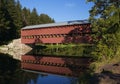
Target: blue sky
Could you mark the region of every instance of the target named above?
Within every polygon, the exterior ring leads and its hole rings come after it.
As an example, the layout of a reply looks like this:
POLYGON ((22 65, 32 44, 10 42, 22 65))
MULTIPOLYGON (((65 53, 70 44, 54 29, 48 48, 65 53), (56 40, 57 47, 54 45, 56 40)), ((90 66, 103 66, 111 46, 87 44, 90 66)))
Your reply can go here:
POLYGON ((93 5, 93 3, 86 3, 86 0, 19 0, 23 8, 24 7, 29 8, 31 11, 34 7, 35 9, 36 7, 38 14, 44 13, 48 15, 52 18, 57 22, 67 21, 74 20, 79 20, 88 19, 89 15, 89 11, 93 5))

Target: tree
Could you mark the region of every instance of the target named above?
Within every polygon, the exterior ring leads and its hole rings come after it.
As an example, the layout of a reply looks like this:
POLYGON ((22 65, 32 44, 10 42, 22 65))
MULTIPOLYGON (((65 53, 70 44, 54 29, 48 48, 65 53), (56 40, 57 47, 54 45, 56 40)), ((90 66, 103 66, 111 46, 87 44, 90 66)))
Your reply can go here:
POLYGON ((6 42, 7 41, 11 40, 11 39, 15 38, 16 34, 15 36, 16 32, 16 27, 13 22, 13 20, 7 8, 7 0, 0 0, 0 42, 1 44, 6 42))
POLYGON ((17 28, 17 32, 16 32, 18 36, 16 37, 20 37, 20 30, 23 26, 22 11, 22 6, 21 6, 19 1, 17 1, 15 5, 16 13, 14 14, 18 17, 14 19, 14 22, 17 28))
POLYGON ((12 39, 19 38, 20 36, 20 30, 23 26, 32 25, 47 23, 50 23, 55 21, 53 20, 47 15, 45 15, 43 14, 41 18, 38 17, 41 17, 37 14, 37 10, 34 8, 31 13, 30 10, 24 7, 23 10, 19 1, 20 0, 0 0, 0 44, 6 43, 12 40, 12 39))
POLYGON ((38 24, 38 14, 35 8, 34 8, 31 13, 30 16, 30 25, 33 25, 38 24))
POLYGON ((18 26, 17 27, 18 22, 18 18, 17 11, 15 4, 15 0, 6 0, 5 7, 6 5, 6 9, 8 13, 6 14, 9 14, 8 19, 6 19, 10 21, 10 25, 9 25, 11 28, 11 30, 9 30, 10 34, 10 36, 15 36, 12 38, 16 38, 17 34, 17 30, 18 26))
POLYGON ((39 18, 39 22, 40 24, 49 23, 54 23, 55 22, 53 18, 52 20, 47 14, 42 14, 44 13, 40 14, 39 18))
POLYGON ((30 14, 30 9, 27 9, 25 6, 22 10, 22 17, 23 21, 22 19, 23 25, 24 26, 30 25, 30 16, 31 12, 30 14))
POLYGON ((118 50, 118 46, 120 46, 120 19, 119 20, 120 16, 120 11, 119 0, 86 0, 89 2, 93 2, 94 4, 94 5, 90 11, 90 15, 89 19, 92 24, 93 31, 97 33, 94 35, 93 35, 96 39, 95 38, 96 48, 96 52, 93 52, 93 53, 101 58, 105 58, 115 56, 118 51, 116 50, 118 50))

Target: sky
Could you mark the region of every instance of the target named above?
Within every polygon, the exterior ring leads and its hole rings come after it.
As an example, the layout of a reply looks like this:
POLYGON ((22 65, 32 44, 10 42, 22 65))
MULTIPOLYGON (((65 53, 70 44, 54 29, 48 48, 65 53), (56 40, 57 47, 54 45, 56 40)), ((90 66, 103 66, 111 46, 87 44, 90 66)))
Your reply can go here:
POLYGON ((23 8, 24 7, 29 8, 31 11, 34 8, 36 8, 38 14, 40 15, 42 13, 46 14, 55 20, 55 22, 71 21, 72 20, 81 20, 88 19, 89 17, 89 11, 93 5, 93 3, 86 3, 86 0, 19 0, 23 8))

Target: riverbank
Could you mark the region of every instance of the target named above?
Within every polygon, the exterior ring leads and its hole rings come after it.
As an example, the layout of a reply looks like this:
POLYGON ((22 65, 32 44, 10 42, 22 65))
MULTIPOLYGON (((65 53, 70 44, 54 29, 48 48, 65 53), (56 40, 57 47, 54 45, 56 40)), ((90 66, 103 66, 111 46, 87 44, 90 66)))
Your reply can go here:
POLYGON ((82 84, 120 84, 120 62, 118 62, 114 64, 114 63, 103 64, 105 65, 98 67, 101 68, 101 71, 98 72, 96 69, 94 71, 91 67, 90 70, 89 69, 87 73, 85 72, 82 73, 79 78, 79 83, 82 84))
POLYGON ((92 74, 92 79, 89 80, 92 81, 91 84, 120 84, 120 57, 119 56, 115 56, 117 57, 114 57, 111 59, 104 60, 100 62, 98 61, 97 61, 90 65, 93 67, 94 67, 93 76, 92 74))
POLYGON ((21 39, 19 38, 20 39, 15 39, 10 43, 8 45, 4 45, 0 46, 0 53, 9 54, 12 56, 13 56, 14 59, 21 60, 21 55, 23 55, 32 49, 30 47, 26 45, 21 43, 21 39))
MULTIPOLYGON (((95 69, 93 73, 93 75, 90 79, 95 83, 90 83, 93 84, 119 84, 120 82, 120 60, 119 53, 118 51, 118 56, 117 56, 112 59, 107 59, 100 62, 95 62, 92 64, 95 69)), ((28 46, 23 44, 21 44, 21 40, 20 39, 16 39, 14 40, 10 43, 8 45, 4 45, 0 47, 0 52, 6 54, 10 54, 14 58, 18 60, 21 60, 21 56, 25 54, 27 52, 31 50, 32 49, 28 46)), ((66 46, 59 46, 64 48, 66 46)), ((53 47, 58 47, 58 45, 57 45, 53 47)), ((69 51, 68 54, 70 53, 69 51)), ((73 44, 72 46, 74 46, 73 44)), ((80 54, 80 51, 79 52, 80 54)))

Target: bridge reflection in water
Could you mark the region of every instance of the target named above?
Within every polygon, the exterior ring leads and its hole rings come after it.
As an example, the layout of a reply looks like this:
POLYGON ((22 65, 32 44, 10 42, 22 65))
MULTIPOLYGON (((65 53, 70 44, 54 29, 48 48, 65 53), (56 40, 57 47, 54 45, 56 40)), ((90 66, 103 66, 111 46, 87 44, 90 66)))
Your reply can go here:
POLYGON ((23 55, 22 57, 21 64, 21 68, 23 69, 37 71, 46 73, 59 75, 68 76, 74 76, 76 77, 80 75, 83 71, 87 70, 90 64, 91 60, 91 58, 81 57, 74 57, 76 58, 72 57, 58 56, 41 56, 27 55, 23 55))

